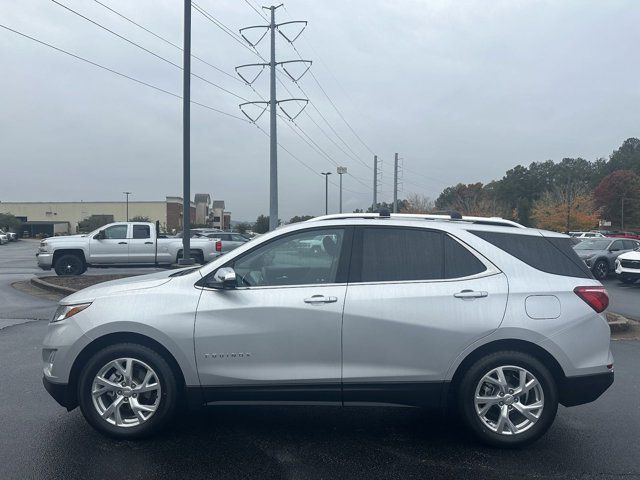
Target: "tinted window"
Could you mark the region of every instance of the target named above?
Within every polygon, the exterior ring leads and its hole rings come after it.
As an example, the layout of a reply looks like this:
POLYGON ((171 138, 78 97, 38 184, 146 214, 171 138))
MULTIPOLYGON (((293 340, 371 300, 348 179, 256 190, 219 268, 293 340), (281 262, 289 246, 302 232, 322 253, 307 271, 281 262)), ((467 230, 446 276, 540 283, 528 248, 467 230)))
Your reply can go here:
POLYGON ((635 242, 632 240, 623 240, 624 249, 626 250, 635 249, 637 246, 636 242, 635 242))
POLYGON ((624 249, 623 242, 622 240, 617 240, 613 242, 609 248, 611 251, 617 251, 622 250, 624 249))
POLYGON ((133 225, 133 238, 136 239, 145 239, 150 238, 150 227, 147 225, 133 225))
POLYGON ((125 225, 116 225, 109 227, 105 229, 105 235, 106 239, 127 239, 127 231, 128 227, 125 223, 125 225))
POLYGON ((485 240, 536 269, 549 273, 560 275, 583 278, 593 278, 591 273, 575 252, 570 239, 561 237, 544 237, 536 235, 524 235, 496 232, 470 231, 472 233, 485 240))
POLYGON ((278 286, 335 283, 341 254, 344 234, 344 229, 323 229, 303 232, 280 238, 250 252, 236 260, 233 265, 238 281, 238 286, 278 286))
POLYGON ((478 274, 487 270, 485 265, 474 255, 466 248, 458 242, 447 235, 444 235, 444 249, 445 253, 444 257, 445 265, 445 278, 460 278, 478 274))
POLYGON ((232 240, 238 242, 245 242, 246 240, 245 238, 238 234, 235 234, 231 235, 232 240))
POLYGON ((362 232, 359 265, 360 274, 359 281, 372 282, 442 279, 444 275, 443 248, 443 239, 441 233, 418 229, 386 228, 363 228, 362 232))
POLYGON ((589 240, 583 240, 582 242, 575 246, 575 250, 605 250, 610 246, 611 241, 607 239, 591 239, 589 240))

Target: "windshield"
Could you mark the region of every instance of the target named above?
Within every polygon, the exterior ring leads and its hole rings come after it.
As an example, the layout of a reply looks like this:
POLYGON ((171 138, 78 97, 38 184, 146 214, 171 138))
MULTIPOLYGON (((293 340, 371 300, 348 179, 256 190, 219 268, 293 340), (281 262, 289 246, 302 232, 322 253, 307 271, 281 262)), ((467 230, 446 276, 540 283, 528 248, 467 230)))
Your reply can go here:
POLYGON ((573 248, 576 250, 606 250, 610 244, 610 240, 602 239, 591 239, 589 240, 585 240, 580 243, 573 248))

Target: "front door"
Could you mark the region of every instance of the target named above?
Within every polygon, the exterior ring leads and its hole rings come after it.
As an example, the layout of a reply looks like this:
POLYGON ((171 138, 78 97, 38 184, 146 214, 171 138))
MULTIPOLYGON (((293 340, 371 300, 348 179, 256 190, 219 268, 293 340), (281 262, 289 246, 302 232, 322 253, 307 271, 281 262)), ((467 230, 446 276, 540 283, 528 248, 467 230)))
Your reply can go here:
POLYGON ((105 238, 100 239, 93 237, 90 241, 90 263, 94 264, 109 263, 109 264, 120 263, 124 264, 128 263, 128 257, 129 253, 128 224, 124 223, 122 224, 114 224, 104 229, 105 238))
POLYGON ((340 402, 342 313, 346 291, 346 269, 350 238, 349 230, 342 228, 321 228, 292 233, 260 245, 225 264, 235 269, 237 277, 236 289, 222 290, 204 287, 197 310, 195 330, 195 351, 198 370, 207 402, 340 402), (319 235, 324 237, 322 249, 315 253, 303 248, 304 241, 319 235))
POLYGON ((505 310, 508 292, 506 277, 488 262, 446 233, 420 228, 365 227, 357 230, 355 235, 351 271, 343 319, 343 387, 345 404, 352 403, 412 404, 424 406, 437 406, 441 399, 446 374, 450 365, 465 347, 496 329, 501 323, 505 310))

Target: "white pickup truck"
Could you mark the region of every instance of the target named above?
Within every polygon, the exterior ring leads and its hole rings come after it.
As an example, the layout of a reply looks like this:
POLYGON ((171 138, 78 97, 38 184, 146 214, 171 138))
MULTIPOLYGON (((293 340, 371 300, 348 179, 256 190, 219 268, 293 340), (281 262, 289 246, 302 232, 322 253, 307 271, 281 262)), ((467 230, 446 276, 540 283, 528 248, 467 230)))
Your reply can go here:
MULTIPOLYGON (((106 225, 88 234, 54 237, 42 241, 36 254, 38 266, 44 270, 54 269, 57 275, 78 275, 84 273, 88 266, 154 266, 175 264, 182 255, 182 239, 165 237, 156 235, 156 227, 153 223, 139 222, 119 222, 106 225)), ((204 264, 216 258, 222 254, 221 242, 214 238, 192 238, 190 242, 191 256, 197 263, 204 264)))

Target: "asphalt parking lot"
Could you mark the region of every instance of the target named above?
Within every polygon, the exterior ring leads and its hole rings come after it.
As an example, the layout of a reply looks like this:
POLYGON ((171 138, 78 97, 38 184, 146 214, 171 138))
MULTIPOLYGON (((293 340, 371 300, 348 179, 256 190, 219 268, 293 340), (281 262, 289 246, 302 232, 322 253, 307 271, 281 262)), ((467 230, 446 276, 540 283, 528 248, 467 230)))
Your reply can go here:
MULTIPOLYGON (((568 409, 561 406, 554 426, 539 442, 521 451, 496 450, 480 446, 451 418, 415 409, 310 407, 221 407, 182 415, 168 431, 153 439, 137 442, 117 442, 101 436, 88 426, 77 409, 69 414, 44 392, 41 382, 40 343, 46 330, 46 320, 55 308, 55 295, 34 296, 12 288, 11 284, 41 273, 35 266, 35 241, 24 241, 0 247, 0 449, 0 479, 47 478, 201 478, 242 479, 292 478, 296 479, 373 478, 537 478, 581 479, 588 478, 640 478, 640 342, 614 341, 612 347, 616 361, 616 380, 612 388, 594 403, 568 409)), ((612 298, 612 309, 623 308, 640 311, 640 288, 622 288, 612 279, 606 283, 612 298)), ((107 273, 111 270, 99 269, 88 273, 107 273)))

